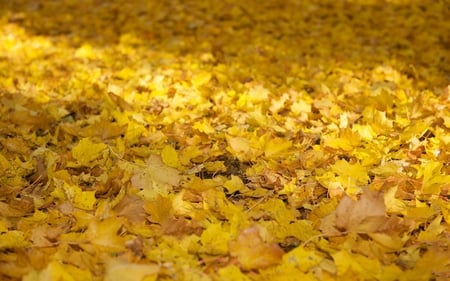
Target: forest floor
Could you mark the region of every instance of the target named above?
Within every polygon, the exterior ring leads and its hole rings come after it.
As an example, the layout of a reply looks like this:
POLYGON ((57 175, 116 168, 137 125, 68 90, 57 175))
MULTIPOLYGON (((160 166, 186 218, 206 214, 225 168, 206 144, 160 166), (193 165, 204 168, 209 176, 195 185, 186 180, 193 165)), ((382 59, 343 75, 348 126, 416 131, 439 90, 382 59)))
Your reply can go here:
POLYGON ((74 0, 54 1, 0 0, 0 280, 105 280, 109 281, 190 280, 444 280, 450 279, 450 36, 450 6, 447 0, 322 0, 126 1, 74 0))

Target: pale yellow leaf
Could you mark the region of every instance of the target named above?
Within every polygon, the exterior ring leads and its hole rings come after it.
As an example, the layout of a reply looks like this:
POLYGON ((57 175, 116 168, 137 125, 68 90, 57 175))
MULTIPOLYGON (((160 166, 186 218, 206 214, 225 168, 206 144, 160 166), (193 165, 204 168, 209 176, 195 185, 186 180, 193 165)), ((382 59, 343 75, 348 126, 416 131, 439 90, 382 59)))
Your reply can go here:
POLYGON ((80 165, 89 165, 90 162, 98 158, 107 147, 108 146, 102 143, 96 143, 92 142, 89 138, 84 138, 79 141, 79 142, 72 150, 72 154, 75 160, 77 160, 80 165))

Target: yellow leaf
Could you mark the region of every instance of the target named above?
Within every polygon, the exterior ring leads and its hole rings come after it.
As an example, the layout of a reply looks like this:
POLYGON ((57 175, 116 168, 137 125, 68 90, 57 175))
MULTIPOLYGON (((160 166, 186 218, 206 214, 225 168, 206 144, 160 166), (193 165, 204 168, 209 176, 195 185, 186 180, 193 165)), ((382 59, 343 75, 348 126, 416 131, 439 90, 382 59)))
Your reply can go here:
POLYGON ((311 107, 311 102, 310 100, 306 101, 302 100, 300 100, 295 102, 291 105, 291 109, 292 111, 295 115, 299 115, 305 113, 310 113, 311 111, 312 105, 311 107))
POLYGON ((219 269, 218 272, 219 277, 220 275, 220 280, 227 281, 251 281, 251 279, 241 272, 239 268, 233 265, 229 265, 227 266, 219 269))
POLYGON ((370 172, 376 175, 385 177, 390 176, 394 176, 402 172, 402 168, 401 162, 395 161, 390 161, 381 165, 370 170, 370 172))
POLYGON ((241 161, 248 161, 252 160, 263 153, 263 151, 259 150, 249 139, 242 137, 235 137, 229 136, 227 135, 226 137, 228 144, 227 150, 233 154, 235 156, 241 161))
POLYGON ((157 181, 162 183, 166 183, 174 186, 178 185, 181 179, 181 176, 179 171, 171 167, 166 166, 162 161, 162 159, 155 155, 152 155, 148 158, 146 163, 148 167, 147 170, 150 176, 157 181))
POLYGON ((290 264, 294 265, 295 267, 300 269, 302 272, 306 272, 313 267, 318 265, 324 258, 320 256, 314 251, 308 250, 302 247, 298 247, 283 256, 283 263, 290 264))
POLYGON ((426 161, 421 164, 418 171, 417 176, 418 178, 423 177, 422 182, 422 193, 425 195, 437 195, 441 193, 441 189, 445 186, 449 186, 450 180, 450 175, 442 174, 441 170, 443 165, 441 162, 433 161, 426 161))
POLYGON ((334 172, 338 175, 341 185, 346 189, 348 193, 353 194, 358 190, 358 186, 363 185, 368 183, 369 177, 367 173, 367 169, 363 166, 361 164, 357 163, 352 164, 343 159, 337 161, 331 167, 334 172))
POLYGON ((0 152, 0 173, 1 175, 4 171, 5 170, 10 168, 11 166, 11 165, 5 156, 3 156, 0 152))
POLYGON ((302 241, 305 241, 316 235, 320 234, 318 231, 313 229, 313 222, 306 220, 298 220, 292 223, 288 223, 285 221, 281 224, 277 222, 272 220, 262 221, 259 224, 264 227, 277 239, 281 241, 289 237, 294 237, 302 241))
POLYGON ((160 270, 160 266, 155 264, 141 264, 125 262, 115 261, 110 261, 106 266, 104 281, 155 281, 160 270))
POLYGON ((254 104, 263 102, 268 100, 270 94, 269 90, 264 87, 261 85, 256 85, 249 90, 248 95, 248 101, 250 104, 254 104))
POLYGON ((450 207, 447 201, 444 200, 446 199, 438 199, 436 203, 439 207, 442 213, 443 217, 447 224, 450 224, 450 207))
POLYGON ((72 202, 75 207, 85 210, 93 210, 96 202, 95 191, 82 191, 82 189, 77 186, 69 184, 65 182, 64 185, 64 192, 67 198, 72 202))
POLYGON ((351 270, 359 275, 362 279, 366 280, 371 279, 375 279, 374 277, 382 273, 381 265, 378 260, 372 259, 359 255, 355 254, 351 254, 345 250, 341 250, 341 251, 331 254, 335 262, 338 273, 338 276, 344 275, 348 270, 351 270))
POLYGON ((75 51, 75 57, 79 58, 88 59, 93 59, 97 56, 95 52, 96 52, 90 44, 83 44, 82 46, 75 51))
POLYGON ((28 246, 30 243, 27 241, 25 239, 24 233, 20 231, 12 230, 5 233, 0 233, 0 249, 15 248, 20 248, 28 246))
POLYGON ((343 159, 335 162, 331 167, 334 172, 340 176, 344 177, 345 178, 349 177, 355 180, 359 183, 367 183, 369 177, 368 177, 366 168, 361 165, 358 163, 351 164, 345 160, 343 159))
POLYGON ((250 147, 250 143, 248 139, 241 137, 235 137, 227 136, 227 141, 229 146, 227 148, 230 152, 234 153, 236 157, 242 161, 243 161, 247 160, 247 156, 251 149, 250 147))
POLYGON ((273 157, 280 155, 287 150, 292 146, 292 142, 290 140, 286 140, 282 138, 272 138, 274 139, 269 139, 266 143, 264 148, 264 152, 265 156, 270 158, 273 157))
POLYGON ((430 128, 430 120, 428 119, 424 121, 418 121, 415 123, 407 127, 400 137, 402 141, 409 141, 412 137, 419 138, 430 128))
POLYGON ((189 175, 185 177, 181 184, 182 187, 193 191, 201 192, 205 191, 209 189, 214 189, 218 187, 223 185, 224 179, 223 177, 217 176, 212 179, 201 179, 201 178, 194 175, 189 175))
POLYGON ((391 212, 404 213, 407 209, 407 203, 404 201, 396 198, 395 195, 398 189, 398 186, 392 186, 385 192, 384 196, 384 200, 386 207, 387 212, 391 212))
POLYGON ((86 236, 90 242, 104 251, 113 252, 121 251, 125 250, 125 239, 119 236, 119 229, 123 226, 124 219, 114 217, 110 217, 103 220, 95 220, 91 221, 86 232, 86 236))
POLYGON ((202 249, 207 253, 213 255, 223 255, 228 253, 228 246, 230 239, 230 232, 223 228, 222 223, 211 223, 203 232, 201 236, 201 242, 203 245, 202 249))
POLYGON ((108 146, 102 143, 96 143, 92 142, 89 138, 84 138, 79 141, 79 142, 72 150, 72 154, 73 156, 78 162, 81 165, 87 166, 92 161, 98 158, 107 147, 108 146))
POLYGON ((336 137, 332 135, 327 135, 323 136, 324 145, 331 148, 336 149, 341 149, 345 151, 350 151, 352 150, 360 144, 360 136, 357 132, 353 132, 348 128, 344 129, 341 129, 341 131, 339 137, 336 137))
POLYGON ((188 146, 181 151, 179 158, 180 163, 186 166, 188 166, 190 163, 191 165, 191 160, 203 155, 203 152, 196 146, 188 146))
POLYGON ((264 216, 268 216, 272 218, 276 221, 281 224, 288 224, 297 220, 292 209, 287 208, 286 205, 282 200, 274 198, 270 198, 265 202, 260 204, 252 210, 257 213, 255 215, 261 212, 264 216))
POLYGON ((239 191, 242 193, 247 189, 242 180, 240 177, 233 175, 232 175, 230 180, 228 180, 222 185, 227 189, 228 193, 233 193, 237 191, 239 191))
POLYGON ((429 242, 438 240, 441 238, 440 236, 445 229, 446 231, 446 227, 443 225, 441 225, 442 220, 442 216, 440 215, 439 215, 431 222, 425 230, 420 232, 418 238, 419 241, 429 242))
POLYGON ((180 165, 177 151, 171 146, 169 145, 165 145, 161 152, 161 157, 164 164, 170 167, 176 168, 180 165))
POLYGON ((155 155, 151 155, 147 160, 146 165, 147 163, 147 168, 139 168, 135 169, 131 178, 131 182, 133 186, 141 189, 141 195, 148 199, 152 199, 159 195, 167 195, 172 188, 180 183, 182 177, 177 169, 167 166, 162 160, 160 156, 155 155))
POLYGON ((5 233, 7 232, 9 228, 11 223, 6 218, 2 217, 1 219, 0 217, 0 233, 5 233))
POLYGON ((115 73, 115 76, 121 79, 125 80, 130 79, 136 75, 134 70, 128 67, 126 67, 115 73))
POLYGON ((191 81, 194 87, 198 87, 208 83, 210 80, 212 76, 213 75, 209 72, 202 72, 198 74, 191 80, 191 81))
POLYGON ((410 280, 420 277, 416 280, 428 280, 432 279, 431 275, 435 273, 440 273, 445 277, 448 272, 448 269, 450 265, 450 254, 447 249, 443 248, 431 248, 426 251, 420 258, 417 262, 409 275, 403 280, 410 280))
POLYGON ((225 172, 227 171, 227 167, 225 166, 224 161, 211 161, 209 162, 205 162, 204 165, 205 170, 209 172, 216 173, 225 172))
POLYGON ((36 271, 32 271, 23 278, 24 281, 42 281, 47 280, 70 281, 87 281, 92 280, 92 274, 87 270, 83 270, 69 264, 64 264, 58 261, 51 261, 43 270, 38 272, 36 271))
POLYGON ((376 137, 376 133, 372 128, 370 125, 365 125, 353 124, 352 129, 353 132, 357 132, 361 137, 363 140, 370 141, 375 137, 376 137))
POLYGON ((168 198, 159 195, 155 199, 146 201, 143 207, 146 212, 151 216, 148 220, 154 223, 162 224, 168 220, 172 215, 172 201, 168 198))
POLYGON ((401 238, 397 236, 391 234, 383 233, 368 233, 368 236, 374 240, 376 242, 385 247, 391 251, 395 251, 400 250, 403 246, 404 248, 404 244, 410 237, 407 235, 405 235, 405 238, 401 238))
POLYGON ((242 231, 239 235, 236 241, 230 242, 230 254, 232 257, 236 257, 242 269, 246 270, 255 269, 260 269, 275 265, 281 262, 281 259, 284 253, 282 249, 276 243, 272 243, 263 240, 257 227, 253 226, 242 231))
POLYGON ((201 120, 203 121, 198 121, 194 123, 193 128, 198 130, 200 132, 207 134, 212 134, 216 132, 215 128, 211 126, 210 121, 206 119, 201 120))

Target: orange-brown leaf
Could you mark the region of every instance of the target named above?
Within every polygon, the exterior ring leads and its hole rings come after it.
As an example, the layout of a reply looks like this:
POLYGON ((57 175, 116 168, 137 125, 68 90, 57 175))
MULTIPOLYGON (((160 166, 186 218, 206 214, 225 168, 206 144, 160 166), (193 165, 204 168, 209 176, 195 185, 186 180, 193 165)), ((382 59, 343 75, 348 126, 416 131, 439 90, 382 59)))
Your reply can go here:
POLYGON ((275 243, 264 241, 259 232, 259 229, 255 226, 242 230, 236 241, 230 243, 230 255, 236 258, 242 269, 247 270, 256 269, 260 269, 275 265, 281 261, 284 251, 275 243))

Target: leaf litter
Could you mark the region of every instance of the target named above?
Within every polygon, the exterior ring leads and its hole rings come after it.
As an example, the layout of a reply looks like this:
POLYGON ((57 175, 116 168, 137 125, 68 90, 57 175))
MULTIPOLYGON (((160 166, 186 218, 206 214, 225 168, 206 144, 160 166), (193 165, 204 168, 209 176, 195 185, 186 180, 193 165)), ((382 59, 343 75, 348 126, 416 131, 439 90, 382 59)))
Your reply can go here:
POLYGON ((448 280, 450 270, 449 241, 450 208, 449 203, 450 86, 449 11, 446 1, 384 0, 315 1, 107 1, 16 1, 1 1, 0 14, 0 280, 344 280, 448 280))

